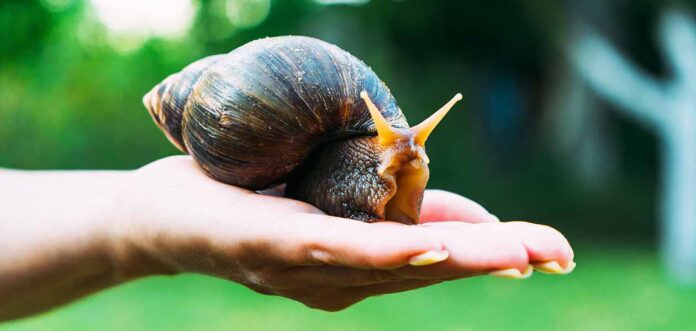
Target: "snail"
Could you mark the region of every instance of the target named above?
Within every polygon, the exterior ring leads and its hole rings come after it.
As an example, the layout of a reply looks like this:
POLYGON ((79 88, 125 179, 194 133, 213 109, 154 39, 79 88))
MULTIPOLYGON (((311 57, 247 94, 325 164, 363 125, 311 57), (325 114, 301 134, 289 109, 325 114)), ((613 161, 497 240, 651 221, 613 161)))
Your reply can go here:
POLYGON ((328 214, 367 222, 386 220, 410 224, 418 223, 423 194, 429 175, 424 143, 435 127, 454 104, 462 98, 460 93, 419 125, 410 127, 388 88, 367 65, 352 55, 336 46, 314 38, 297 36, 282 36, 252 41, 226 54, 205 57, 169 76, 144 96, 143 102, 156 123, 174 145, 183 152, 190 154, 207 175, 218 181, 257 191, 285 183, 285 196, 310 203, 328 214))

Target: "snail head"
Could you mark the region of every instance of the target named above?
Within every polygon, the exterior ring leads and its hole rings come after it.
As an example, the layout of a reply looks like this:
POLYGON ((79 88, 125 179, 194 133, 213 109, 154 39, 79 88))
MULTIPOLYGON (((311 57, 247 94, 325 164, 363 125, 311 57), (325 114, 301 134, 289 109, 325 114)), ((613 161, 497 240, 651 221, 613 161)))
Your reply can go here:
POLYGON ((425 142, 430 135, 451 108, 462 98, 462 94, 457 94, 441 108, 421 123, 413 127, 404 129, 392 126, 384 117, 368 96, 367 91, 362 91, 359 96, 364 100, 374 122, 377 134, 373 139, 373 143, 376 149, 380 151, 379 162, 377 173, 385 182, 391 183, 391 190, 387 192, 382 200, 384 215, 384 219, 409 224, 413 224, 418 222, 423 195, 429 176, 428 164, 429 160, 425 152, 425 142))

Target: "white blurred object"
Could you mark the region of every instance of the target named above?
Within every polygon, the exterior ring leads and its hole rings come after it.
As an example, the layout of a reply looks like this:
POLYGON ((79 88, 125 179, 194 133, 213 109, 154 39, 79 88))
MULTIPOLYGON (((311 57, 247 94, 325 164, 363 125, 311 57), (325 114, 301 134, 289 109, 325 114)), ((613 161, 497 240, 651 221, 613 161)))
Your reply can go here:
POLYGON ((661 138, 663 158, 662 175, 663 185, 662 200, 663 222, 661 243, 663 257, 670 273, 683 283, 696 283, 696 23, 686 13, 673 9, 664 14, 660 24, 659 38, 673 72, 673 80, 665 82, 657 81, 630 63, 604 38, 592 32, 584 31, 570 45, 570 59, 580 74, 596 92, 618 105, 622 113, 637 120, 651 129, 661 138))
POLYGON ((615 137, 611 134, 607 119, 607 115, 603 110, 597 97, 584 81, 566 61, 560 61, 551 65, 548 89, 544 122, 545 128, 550 137, 548 142, 555 152, 559 154, 561 160, 565 161, 564 165, 573 176, 575 180, 573 184, 587 194, 593 193, 597 194, 606 189, 618 175, 618 165, 620 161, 618 156, 615 137))
POLYGON ((192 24, 196 9, 191 0, 89 0, 91 5, 97 17, 108 30, 110 39, 117 49, 126 51, 137 48, 150 37, 181 38, 187 33, 192 24))
POLYGON ((226 14, 229 20, 233 25, 234 27, 241 28, 251 28, 256 26, 263 22, 266 19, 270 12, 271 6, 271 0, 228 0, 226 3, 226 14))

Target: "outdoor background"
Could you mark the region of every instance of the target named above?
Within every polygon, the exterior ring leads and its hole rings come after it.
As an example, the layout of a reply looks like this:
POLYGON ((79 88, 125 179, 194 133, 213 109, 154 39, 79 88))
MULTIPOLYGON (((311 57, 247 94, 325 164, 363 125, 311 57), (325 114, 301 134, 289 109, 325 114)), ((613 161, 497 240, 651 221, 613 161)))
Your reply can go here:
POLYGON ((577 31, 591 30, 604 36, 641 71, 662 81, 671 77, 656 34, 662 13, 671 8, 690 13, 696 3, 654 0, 523 1, 487 0, 438 1, 300 0, 86 0, 0 1, 0 167, 28 169, 134 169, 177 151, 155 126, 140 100, 160 80, 198 58, 231 50, 256 38, 289 34, 313 36, 335 44, 364 60, 388 85, 411 123, 419 122, 459 91, 465 96, 427 142, 432 171, 429 187, 454 191, 479 202, 503 220, 529 220, 550 225, 564 233, 575 247, 577 270, 566 277, 538 274, 522 282, 483 277, 452 282, 408 293, 369 299, 341 313, 324 313, 285 299, 259 295, 241 286, 216 279, 194 275, 147 279, 103 292, 47 314, 0 325, 0 330, 148 330, 514 330, 684 330, 696 327, 696 287, 676 282, 666 271, 660 256, 661 145, 658 135, 624 115, 587 85, 569 60, 568 49, 577 31))

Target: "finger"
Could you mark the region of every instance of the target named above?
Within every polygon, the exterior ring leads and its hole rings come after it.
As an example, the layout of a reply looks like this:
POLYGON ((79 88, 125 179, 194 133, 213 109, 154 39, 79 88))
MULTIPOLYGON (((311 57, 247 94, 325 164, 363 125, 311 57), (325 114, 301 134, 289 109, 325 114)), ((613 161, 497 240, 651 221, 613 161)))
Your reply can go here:
POLYGON ((302 214, 282 220, 282 225, 266 225, 262 234, 277 247, 286 247, 280 251, 284 258, 297 265, 312 265, 325 264, 362 269, 392 269, 407 265, 415 257, 424 253, 433 252, 442 256, 443 246, 439 238, 431 233, 422 231, 417 227, 390 222, 366 223, 318 214, 302 214))
POLYGON ((525 247, 531 263, 537 263, 551 261, 555 261, 565 268, 574 258, 574 253, 567 239, 559 232, 555 229, 548 226, 518 221, 513 222, 506 222, 504 228, 508 236, 522 237, 524 240, 520 241, 525 247))
POLYGON ((457 194, 441 190, 426 190, 421 209, 420 222, 423 223, 445 221, 458 221, 470 223, 482 223, 499 222, 498 218, 490 213, 480 205, 473 201, 457 194))
POLYGON ((395 274, 407 278, 436 279, 453 279, 477 275, 514 268, 524 273, 530 265, 553 261, 558 263, 562 268, 566 268, 572 264, 573 252, 567 240, 555 229, 541 225, 523 222, 519 222, 453 225, 454 221, 441 224, 437 223, 426 228, 435 231, 446 231, 448 237, 442 239, 445 247, 450 253, 450 257, 441 263, 426 267, 419 268, 407 266, 391 271, 395 274))

